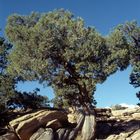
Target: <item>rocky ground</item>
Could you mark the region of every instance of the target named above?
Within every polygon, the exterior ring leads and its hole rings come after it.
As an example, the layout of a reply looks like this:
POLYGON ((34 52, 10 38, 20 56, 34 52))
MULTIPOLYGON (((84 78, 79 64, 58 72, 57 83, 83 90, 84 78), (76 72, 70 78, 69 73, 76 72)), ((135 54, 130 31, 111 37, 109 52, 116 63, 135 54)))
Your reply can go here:
MULTIPOLYGON (((122 110, 114 110, 116 111, 111 110, 110 115, 110 117, 108 112, 106 114, 108 114, 106 117, 105 113, 102 115, 98 118, 97 119, 97 139, 115 140, 140 140, 140 108, 139 107, 135 108, 129 108, 122 110)), ((102 114, 104 113, 100 113, 102 114)))
MULTIPOLYGON (((31 113, 29 113, 11 121, 10 122, 8 126, 4 128, 1 128, 0 135, 1 133, 0 140, 67 140, 69 139, 73 129, 75 129, 77 123, 79 118, 79 114, 77 113, 72 112, 69 114, 63 111, 53 110, 43 109, 41 110, 37 110, 31 113)), ((96 119, 97 123, 96 130, 97 128, 96 135, 96 139, 99 140, 105 139, 108 140, 140 140, 140 108, 138 107, 136 108, 132 108, 134 109, 129 108, 121 110, 116 110, 114 111, 110 109, 96 109, 96 119)), ((79 135, 76 139, 77 140, 78 140, 79 135)))

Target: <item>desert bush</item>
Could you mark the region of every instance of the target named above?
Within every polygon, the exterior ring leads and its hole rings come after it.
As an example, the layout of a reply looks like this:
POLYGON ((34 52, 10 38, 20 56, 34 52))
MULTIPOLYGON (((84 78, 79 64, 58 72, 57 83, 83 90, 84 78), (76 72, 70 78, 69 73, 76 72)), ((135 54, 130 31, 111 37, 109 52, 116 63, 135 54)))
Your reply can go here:
POLYGON ((118 104, 114 105, 111 106, 112 110, 122 110, 127 108, 128 107, 124 107, 118 104))

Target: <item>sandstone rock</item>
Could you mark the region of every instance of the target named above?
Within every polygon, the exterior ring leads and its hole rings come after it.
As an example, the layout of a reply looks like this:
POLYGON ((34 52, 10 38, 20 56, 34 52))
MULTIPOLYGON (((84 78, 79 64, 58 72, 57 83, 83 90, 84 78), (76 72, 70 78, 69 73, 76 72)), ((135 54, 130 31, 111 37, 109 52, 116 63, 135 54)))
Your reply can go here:
POLYGON ((39 112, 29 114, 15 120, 11 122, 10 123, 12 127, 13 125, 13 129, 14 127, 16 131, 19 136, 22 140, 28 140, 36 130, 38 130, 41 126, 45 126, 48 122, 53 120, 58 119, 60 122, 65 123, 67 122, 67 114, 61 111, 56 111, 40 110, 42 111, 37 111, 39 112))
POLYGON ((51 128, 54 130, 56 130, 62 127, 62 125, 58 119, 53 119, 55 120, 49 121, 46 125, 46 127, 51 128))
POLYGON ((58 129, 56 133, 56 138, 59 140, 63 140, 63 137, 66 131, 66 129, 64 128, 60 128, 62 129, 58 129))
POLYGON ((132 114, 132 117, 136 119, 140 119, 140 113, 136 113, 132 114))
POLYGON ((43 132, 45 132, 45 129, 43 128, 39 128, 30 138, 30 140, 35 140, 40 137, 43 132))
POLYGON ((132 120, 134 121, 126 122, 124 126, 125 129, 124 130, 128 132, 132 131, 135 132, 135 131, 140 129, 140 121, 136 120, 132 120))
POLYGON ((131 135, 131 140, 140 140, 140 130, 137 130, 136 132, 135 130, 135 134, 134 132, 132 136, 131 135))
POLYGON ((54 135, 54 140, 74 140, 75 139, 70 139, 69 136, 69 135, 71 131, 71 129, 69 128, 61 128, 57 130, 54 135))
POLYGON ((16 134, 12 133, 7 133, 7 134, 0 136, 0 140, 19 140, 16 134))
POLYGON ((128 132, 124 132, 117 135, 114 134, 109 136, 109 137, 106 138, 106 140, 140 140, 140 130, 135 131, 133 132, 134 131, 128 132))
POLYGON ((140 112, 140 111, 139 107, 135 107, 137 108, 128 108, 121 110, 112 110, 112 115, 115 116, 130 116, 134 113, 136 113, 140 112))
MULTIPOLYGON (((20 138, 22 140, 69 140, 73 139, 80 140, 86 140, 93 139, 92 135, 94 132, 94 126, 95 116, 93 115, 87 115, 83 112, 74 112, 68 115, 64 112, 60 111, 55 111, 41 110, 34 113, 31 113, 23 116, 10 122, 10 124, 14 129, 20 138), (74 123, 71 125, 69 124, 68 119, 69 118, 70 123, 74 123)), ((100 112, 96 112, 97 116, 96 121, 97 119, 97 135, 98 135, 97 139, 116 140, 140 140, 140 112, 139 108, 135 109, 127 109, 123 110, 111 111, 113 112, 111 117, 109 117, 109 113, 111 116, 110 110, 102 109, 97 109, 95 110, 100 112)), ((0 140, 19 140, 17 136, 13 133, 8 133, 2 136, 0 136, 0 140)))
POLYGON ((77 121, 77 116, 76 115, 71 113, 71 114, 66 115, 68 116, 68 121, 71 123, 76 123, 77 121))
POLYGON ((117 140, 118 136, 116 135, 111 135, 107 138, 105 139, 107 140, 117 140))
POLYGON ((112 127, 110 123, 98 123, 97 127, 95 128, 97 128, 96 133, 98 135, 102 135, 100 134, 105 135, 109 134, 112 129, 112 127))
POLYGON ((96 113, 100 112, 104 112, 111 113, 111 109, 109 108, 95 108, 95 112, 98 112, 96 113))
POLYGON ((127 138, 124 140, 133 140, 131 138, 127 138))
POLYGON ((105 120, 101 120, 97 118, 97 130, 96 135, 97 133, 97 139, 117 140, 133 140, 135 137, 135 140, 140 140, 140 137, 138 132, 136 132, 140 130, 140 113, 139 115, 140 109, 138 107, 136 108, 129 108, 122 110, 112 110, 112 116, 105 120))
POLYGON ((121 138, 125 139, 130 137, 129 136, 134 132, 132 131, 128 132, 123 132, 118 135, 119 137, 118 136, 119 140, 121 138))
MULTIPOLYGON (((72 131, 70 129, 66 129, 66 130, 63 136, 62 140, 69 140, 69 137, 68 139, 69 135, 69 133, 72 131)), ((59 140, 61 140, 60 138, 59 140)))
POLYGON ((74 114, 76 110, 77 109, 73 107, 69 107, 68 109, 70 113, 74 114))
POLYGON ((112 115, 116 117, 121 116, 122 116, 125 111, 123 110, 112 110, 112 115))
POLYGON ((110 119, 112 119, 112 120, 117 118, 115 116, 111 116, 110 119))
POLYGON ((31 113, 18 118, 14 120, 13 120, 9 123, 11 127, 14 127, 12 128, 16 129, 20 122, 21 123, 23 121, 27 120, 36 116, 42 113, 43 112, 45 111, 43 110, 41 110, 34 113, 31 113))
POLYGON ((8 133, 9 130, 6 128, 1 128, 0 126, 0 136, 5 134, 8 133))
POLYGON ((53 131, 51 128, 46 128, 46 130, 41 134, 39 138, 33 140, 54 140, 54 136, 53 131))

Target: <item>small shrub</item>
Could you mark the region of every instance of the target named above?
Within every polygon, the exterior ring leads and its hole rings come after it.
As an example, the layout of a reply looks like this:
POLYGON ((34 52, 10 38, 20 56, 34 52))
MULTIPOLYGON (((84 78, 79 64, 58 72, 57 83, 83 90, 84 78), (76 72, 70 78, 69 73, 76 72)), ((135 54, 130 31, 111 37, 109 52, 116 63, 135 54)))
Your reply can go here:
POLYGON ((127 108, 128 107, 124 107, 118 104, 111 106, 112 110, 123 110, 127 108))

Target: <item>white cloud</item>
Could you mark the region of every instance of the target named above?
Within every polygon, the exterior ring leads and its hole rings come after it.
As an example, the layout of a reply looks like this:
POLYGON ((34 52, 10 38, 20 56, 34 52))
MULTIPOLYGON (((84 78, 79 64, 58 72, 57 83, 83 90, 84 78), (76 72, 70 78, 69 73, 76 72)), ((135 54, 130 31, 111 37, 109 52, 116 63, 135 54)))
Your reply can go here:
POLYGON ((104 108, 111 109, 111 107, 107 106, 104 108))
POLYGON ((125 103, 124 103, 119 104, 123 107, 134 108, 138 107, 138 105, 129 104, 125 103))

